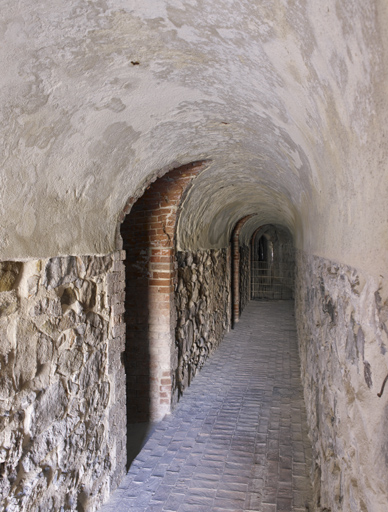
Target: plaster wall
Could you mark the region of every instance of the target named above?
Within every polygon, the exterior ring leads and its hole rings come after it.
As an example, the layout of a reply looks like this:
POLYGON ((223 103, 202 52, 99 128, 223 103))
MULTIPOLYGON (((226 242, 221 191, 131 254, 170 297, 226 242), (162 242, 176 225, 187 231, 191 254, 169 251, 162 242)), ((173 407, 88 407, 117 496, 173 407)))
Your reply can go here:
POLYGON ((299 249, 365 269, 376 275, 387 269, 387 209, 384 192, 387 185, 386 110, 387 7, 385 0, 358 0, 317 2, 313 0, 264 2, 162 0, 141 4, 134 0, 87 1, 83 0, 2 1, 0 65, 0 107, 3 118, 0 129, 2 143, 0 187, 1 201, 0 260, 13 260, 71 254, 105 254, 115 249, 117 221, 129 197, 138 198, 156 175, 190 161, 207 158, 210 164, 189 196, 179 229, 179 249, 225 248, 234 224, 245 215, 258 212, 260 223, 280 223, 290 228, 299 249), (359 239, 363 240, 368 250, 360 256, 359 239))

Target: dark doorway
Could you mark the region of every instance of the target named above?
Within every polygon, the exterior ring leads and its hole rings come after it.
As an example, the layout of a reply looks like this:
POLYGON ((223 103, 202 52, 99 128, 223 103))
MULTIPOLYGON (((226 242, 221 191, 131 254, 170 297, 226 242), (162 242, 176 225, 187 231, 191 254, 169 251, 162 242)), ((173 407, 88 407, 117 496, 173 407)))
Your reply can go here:
POLYGON ((125 309, 126 335, 125 361, 126 381, 127 437, 127 470, 140 451, 146 440, 151 427, 150 414, 150 357, 148 333, 149 299, 147 247, 145 247, 147 240, 147 233, 150 229, 151 215, 144 207, 144 201, 139 200, 133 207, 131 213, 127 215, 121 226, 121 234, 123 241, 123 248, 126 252, 125 266, 126 270, 125 309))

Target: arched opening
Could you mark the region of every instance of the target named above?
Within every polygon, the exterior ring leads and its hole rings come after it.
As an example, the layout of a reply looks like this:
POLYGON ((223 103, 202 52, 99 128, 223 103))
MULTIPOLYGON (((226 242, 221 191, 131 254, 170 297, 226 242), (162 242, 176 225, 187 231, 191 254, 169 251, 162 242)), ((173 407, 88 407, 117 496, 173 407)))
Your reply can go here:
POLYGON ((257 229, 254 233, 251 240, 251 298, 257 300, 285 300, 294 298, 294 277, 295 255, 294 246, 292 236, 288 229, 280 226, 270 225, 265 225, 257 229))
POLYGON ((151 184, 133 206, 121 225, 120 231, 126 256, 125 263, 126 274, 125 305, 126 340, 124 358, 126 378, 126 397, 120 397, 127 410, 127 457, 129 466, 145 442, 154 423, 162 419, 171 409, 176 355, 175 338, 175 328, 176 320, 174 290, 177 279, 177 269, 175 243, 175 232, 180 203, 192 180, 203 167, 203 162, 196 162, 172 170, 151 184))

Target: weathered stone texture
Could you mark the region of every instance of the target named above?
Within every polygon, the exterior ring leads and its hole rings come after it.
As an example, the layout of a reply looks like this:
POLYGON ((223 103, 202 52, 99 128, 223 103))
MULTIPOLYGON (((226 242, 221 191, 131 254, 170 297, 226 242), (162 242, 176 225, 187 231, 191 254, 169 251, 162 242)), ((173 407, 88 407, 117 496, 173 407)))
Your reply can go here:
POLYGON ((248 246, 242 245, 240 248, 240 314, 243 310, 250 299, 250 281, 251 277, 250 266, 250 250, 248 246))
POLYGON ((14 285, 17 280, 21 267, 21 263, 17 262, 0 262, 0 292, 8 291, 12 290, 14 285))
POLYGON ((112 330, 122 323, 122 318, 114 315, 114 296, 108 292, 108 281, 124 279, 124 272, 115 272, 115 264, 124 254, 115 253, 106 257, 70 257, 24 263, 1 263, 0 324, 0 509, 10 512, 95 511, 125 472, 125 402, 116 414, 112 414, 116 394, 125 396, 125 377, 121 362, 111 369, 112 351, 119 354, 125 344, 110 340, 112 330), (116 423, 121 427, 116 436, 113 432, 116 423))
POLYGON ((177 316, 175 346, 172 352, 172 400, 174 405, 189 385, 197 372, 221 341, 225 333, 230 328, 230 263, 227 257, 227 249, 190 252, 177 252, 177 259, 178 263, 177 282, 175 296, 177 316))
POLYGON ((388 291, 383 282, 365 275, 350 267, 298 252, 297 257, 296 302, 302 373, 310 432, 315 460, 313 470, 316 510, 329 510, 333 512, 380 512, 386 509, 388 501, 387 483, 388 479, 388 389, 380 399, 377 395, 388 372, 388 291))

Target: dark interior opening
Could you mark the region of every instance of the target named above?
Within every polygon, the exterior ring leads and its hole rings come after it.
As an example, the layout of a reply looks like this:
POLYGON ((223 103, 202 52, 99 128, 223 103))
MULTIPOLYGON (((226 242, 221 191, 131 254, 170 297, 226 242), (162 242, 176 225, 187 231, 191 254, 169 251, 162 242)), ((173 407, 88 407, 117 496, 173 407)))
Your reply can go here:
POLYGON ((261 300, 288 300, 293 298, 294 294, 294 271, 295 261, 294 248, 292 236, 288 229, 280 226, 270 225, 266 225, 259 230, 252 241, 251 284, 251 295, 252 299, 261 300))
POLYGON ((148 332, 148 295, 149 289, 147 276, 148 264, 144 254, 147 238, 145 234, 149 228, 150 220, 150 214, 144 207, 141 197, 121 224, 121 234, 123 241, 123 248, 126 252, 125 266, 126 270, 125 311, 124 317, 126 324, 126 344, 124 357, 126 376, 127 441, 127 470, 147 440, 151 426, 150 419, 150 358, 148 332))

